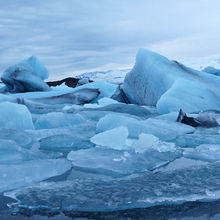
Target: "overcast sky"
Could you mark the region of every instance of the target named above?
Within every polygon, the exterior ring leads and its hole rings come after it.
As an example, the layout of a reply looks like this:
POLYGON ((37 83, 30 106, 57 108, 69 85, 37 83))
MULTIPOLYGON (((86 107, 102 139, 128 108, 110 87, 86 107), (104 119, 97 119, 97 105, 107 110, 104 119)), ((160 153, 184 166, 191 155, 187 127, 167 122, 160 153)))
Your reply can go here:
POLYGON ((94 69, 113 68, 125 68, 135 63, 135 56, 139 48, 147 48, 163 54, 172 59, 178 59, 190 57, 198 57, 211 56, 220 53, 220 0, 0 0, 0 71, 2 72, 6 67, 32 55, 36 55, 47 66, 50 71, 52 76, 62 73, 76 73, 94 69))

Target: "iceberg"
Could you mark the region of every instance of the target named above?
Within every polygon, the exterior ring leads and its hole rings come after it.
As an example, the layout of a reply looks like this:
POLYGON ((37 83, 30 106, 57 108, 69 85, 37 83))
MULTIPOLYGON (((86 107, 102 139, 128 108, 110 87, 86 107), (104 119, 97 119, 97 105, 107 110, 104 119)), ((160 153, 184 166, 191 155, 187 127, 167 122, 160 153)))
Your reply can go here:
POLYGON ((23 63, 28 63, 32 68, 37 76, 41 78, 43 80, 47 79, 49 76, 49 71, 47 69, 40 61, 36 56, 32 56, 27 59, 20 62, 23 63))
POLYGON ((49 86, 43 81, 44 79, 48 78, 49 74, 48 70, 41 63, 35 56, 34 56, 22 61, 19 63, 6 69, 1 78, 2 82, 6 85, 8 91, 11 92, 19 92, 38 91, 46 91, 50 90, 49 86))
POLYGON ((168 113, 174 111, 179 111, 180 108, 187 112, 200 112, 198 111, 213 109, 220 110, 220 94, 219 90, 220 78, 216 76, 195 70, 187 67, 175 61, 171 61, 164 57, 156 53, 144 49, 140 49, 136 58, 136 63, 132 70, 126 75, 123 86, 123 89, 129 101, 136 104, 143 105, 156 106, 159 113, 162 114, 168 113))

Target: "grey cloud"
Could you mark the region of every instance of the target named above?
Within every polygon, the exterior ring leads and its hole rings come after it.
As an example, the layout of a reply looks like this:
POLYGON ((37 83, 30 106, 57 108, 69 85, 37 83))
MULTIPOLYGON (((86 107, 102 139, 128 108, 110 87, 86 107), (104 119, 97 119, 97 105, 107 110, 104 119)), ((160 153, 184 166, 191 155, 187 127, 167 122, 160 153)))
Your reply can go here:
MULTIPOLYGON (((167 55, 178 56, 182 55, 187 56, 191 53, 200 56, 202 51, 202 55, 216 52, 220 49, 217 44, 215 49, 212 42, 210 45, 211 49, 209 49, 209 40, 214 32, 218 36, 220 32, 217 31, 220 24, 219 13, 220 15, 220 2, 217 0, 153 0, 141 0, 137 1, 131 0, 120 0, 116 1, 110 0, 36 0, 32 1, 28 0, 1 0, 0 5, 0 71, 2 72, 7 66, 12 64, 33 54, 39 57, 54 75, 63 72, 71 72, 98 67, 109 63, 128 64, 133 63, 135 59, 135 55, 139 47, 148 47, 167 55), (198 49, 194 40, 186 40, 198 33, 209 35, 203 40, 206 45, 204 50, 198 49), (176 39, 183 39, 185 49, 182 45, 178 46, 181 42, 176 39), (173 41, 175 45, 171 47, 173 41)), ((200 47, 204 43, 200 41, 200 47)))

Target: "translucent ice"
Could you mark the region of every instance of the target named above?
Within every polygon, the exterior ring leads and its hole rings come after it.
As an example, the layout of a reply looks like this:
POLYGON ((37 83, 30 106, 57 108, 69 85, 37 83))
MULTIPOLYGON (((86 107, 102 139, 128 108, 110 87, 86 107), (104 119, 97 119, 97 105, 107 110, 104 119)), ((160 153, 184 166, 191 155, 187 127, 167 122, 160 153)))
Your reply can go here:
POLYGON ((112 104, 114 104, 119 103, 115 100, 110 98, 105 97, 105 98, 100 99, 98 102, 99 105, 104 106, 112 104))
POLYGON ((0 164, 15 164, 21 162, 23 162, 27 160, 36 158, 37 156, 37 155, 35 156, 30 152, 24 149, 23 149, 14 142, 15 141, 9 140, 4 140, 0 139, 0 164))
POLYGON ((1 102, 0 105, 0 112, 1 116, 0 121, 0 126, 1 128, 14 129, 22 130, 29 129, 34 129, 33 123, 32 121, 32 117, 26 106, 9 102, 1 102))
POLYGON ((180 135, 193 132, 195 129, 191 127, 174 121, 162 120, 154 118, 150 118, 146 120, 142 120, 127 116, 124 114, 110 113, 99 120, 96 131, 99 133, 107 130, 121 126, 124 126, 128 128, 129 133, 129 137, 133 138, 137 138, 141 133, 147 133, 152 134, 164 140, 171 140, 175 138, 180 135))
MULTIPOLYGON (((135 178, 132 178, 125 180, 103 181, 99 179, 97 180, 90 178, 86 179, 57 182, 45 182, 29 186, 25 188, 6 193, 6 195, 17 199, 19 203, 15 208, 20 208, 24 213, 24 209, 28 213, 33 210, 38 213, 43 213, 47 214, 54 210, 67 211, 70 213, 76 211, 101 211, 124 210, 138 208, 146 208, 151 206, 173 204, 179 204, 191 201, 210 201, 220 199, 220 194, 219 190, 220 186, 220 164, 218 161, 217 163, 198 166, 192 166, 188 168, 166 171, 168 172, 157 172, 159 173, 148 172, 135 178)), ((164 215, 164 206, 160 215, 164 215)), ((155 208, 156 213, 159 207, 155 208)))
POLYGON ((72 150, 76 150, 89 148, 95 146, 90 141, 80 136, 78 137, 77 135, 73 134, 75 136, 60 134, 56 135, 55 135, 44 138, 39 141, 40 143, 40 147, 39 149, 45 152, 60 152, 66 154, 70 152, 72 150))
POLYGON ((216 145, 202 144, 203 145, 198 146, 195 148, 189 148, 185 149, 184 153, 184 157, 191 158, 191 159, 195 159, 204 161, 211 162, 219 161, 220 159, 220 145, 216 145))
POLYGON ((138 141, 134 142, 134 146, 133 146, 136 152, 142 153, 150 150, 154 150, 160 152, 171 152, 171 153, 176 151, 176 148, 174 143, 163 142, 159 140, 160 139, 151 134, 145 134, 143 133, 139 135, 139 137, 138 141))
POLYGON ((128 136, 128 131, 127 127, 126 127, 120 126, 122 127, 119 127, 109 130, 97 134, 91 138, 91 142, 92 142, 97 145, 102 146, 104 146, 115 149, 123 149, 125 145, 126 140, 128 136))
POLYGON ((46 179, 50 177, 63 174, 65 172, 71 168, 71 163, 65 159, 43 159, 39 160, 33 160, 27 161, 20 163, 14 164, 0 165, 0 192, 2 192, 17 188, 28 185, 28 184, 46 179))
MULTIPOLYGON (((35 137, 31 137, 29 133, 27 131, 12 129, 1 128, 0 131, 0 139, 5 140, 9 140, 13 141, 20 146, 24 148, 29 149, 34 145, 36 140, 35 137)), ((28 131, 32 131, 34 130, 30 130, 28 131)))
POLYGON ((120 151, 108 148, 102 147, 97 147, 84 150, 73 151, 69 153, 67 159, 72 161, 73 166, 79 169, 85 170, 88 172, 103 174, 112 176, 117 177, 121 175, 128 175, 137 172, 141 172, 146 171, 149 167, 150 163, 145 160, 139 155, 132 155, 128 152, 124 151, 120 151))
POLYGON ((85 120, 81 115, 77 114, 70 114, 59 112, 53 112, 46 114, 42 114, 42 115, 38 117, 34 124, 36 129, 41 129, 56 128, 72 126, 78 124, 85 122, 85 120))
POLYGON ((49 77, 49 73, 47 69, 40 61, 36 56, 32 56, 30 57, 26 60, 24 60, 20 63, 28 63, 33 69, 36 74, 37 75, 42 79, 44 80, 48 78, 49 77))

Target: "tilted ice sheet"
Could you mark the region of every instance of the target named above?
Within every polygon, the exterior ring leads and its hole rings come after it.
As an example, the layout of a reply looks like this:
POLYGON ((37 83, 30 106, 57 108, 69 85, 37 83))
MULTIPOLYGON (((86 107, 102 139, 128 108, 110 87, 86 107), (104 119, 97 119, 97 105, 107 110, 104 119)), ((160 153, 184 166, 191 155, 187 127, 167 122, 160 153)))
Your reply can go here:
POLYGON ((60 175, 67 171, 71 168, 71 163, 65 159, 37 159, 39 160, 34 160, 24 161, 20 163, 12 164, 6 164, 8 165, 1 164, 0 167, 0 192, 2 192, 21 187, 29 185, 29 184, 34 182, 41 181, 50 177, 60 175))
POLYGON ((18 145, 12 140, 4 140, 0 139, 0 165, 3 164, 12 164, 21 163, 31 159, 35 159, 39 156, 34 154, 31 151, 24 149, 18 145))
POLYGON ((71 135, 57 134, 59 135, 55 135, 44 138, 39 140, 39 144, 40 144, 39 150, 40 150, 46 153, 54 152, 58 152, 62 153, 66 155, 68 153, 72 150, 77 150, 89 148, 96 146, 87 139, 81 136, 73 135, 75 134, 71 135))
MULTIPOLYGON (((36 141, 35 137, 31 137, 28 132, 28 131, 19 130, 15 129, 11 129, 1 128, 0 131, 0 139, 5 140, 9 140, 13 141, 20 146, 24 148, 28 149, 32 148, 35 143, 36 145, 36 141)), ((36 130, 29 130, 30 132, 36 130)))
POLYGON ((111 146, 103 147, 97 147, 84 150, 72 151, 68 154, 67 159, 72 161, 73 166, 79 169, 83 170, 87 170, 87 172, 96 173, 100 173, 105 175, 114 176, 128 175, 136 173, 145 172, 149 170, 153 170, 174 160, 177 158, 182 156, 182 152, 169 144, 164 143, 163 146, 154 145, 152 146, 148 146, 144 145, 140 146, 131 146, 133 147, 124 146, 124 148, 128 148, 123 150, 123 146, 117 146, 118 150, 114 145, 111 149, 111 146))
POLYGON ((91 141, 92 142, 97 145, 107 147, 114 149, 123 149, 125 148, 126 140, 128 136, 128 131, 127 127, 125 127, 121 126, 121 127, 116 128, 105 131, 97 134, 90 139, 91 141))
POLYGON ((7 193, 6 195, 15 198, 19 201, 17 208, 21 208, 24 212, 32 209, 37 210, 42 213, 44 212, 56 210, 81 211, 102 211, 119 210, 135 208, 142 208, 162 204, 177 204, 189 201, 208 201, 218 199, 220 198, 220 162, 217 163, 198 166, 166 172, 151 173, 147 173, 138 177, 124 180, 104 181, 101 180, 87 179, 58 182, 46 182, 33 185, 7 193))

